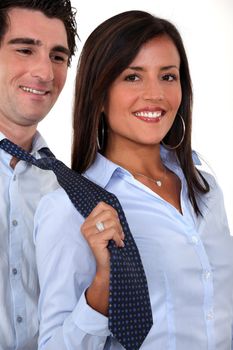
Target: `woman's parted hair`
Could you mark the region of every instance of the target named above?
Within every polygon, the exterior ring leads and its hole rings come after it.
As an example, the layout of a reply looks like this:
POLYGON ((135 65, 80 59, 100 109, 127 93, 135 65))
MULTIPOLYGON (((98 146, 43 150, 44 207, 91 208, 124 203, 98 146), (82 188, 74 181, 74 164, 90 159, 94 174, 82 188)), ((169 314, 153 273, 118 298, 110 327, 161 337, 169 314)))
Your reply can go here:
MULTIPOLYGON (((129 66, 138 53, 142 45, 155 37, 165 35, 171 39, 179 52, 180 60, 180 77, 182 92, 182 100, 178 112, 184 119, 186 130, 184 140, 180 147, 175 150, 176 154, 186 178, 188 185, 190 200, 197 214, 201 213, 197 205, 196 196, 199 194, 209 192, 209 187, 207 182, 195 168, 192 160, 191 139, 192 107, 192 89, 188 63, 183 43, 180 34, 174 25, 168 21, 154 16, 146 12, 140 11, 127 11, 114 16, 105 21, 96 28, 87 39, 80 56, 77 71, 75 90, 75 96, 73 116, 73 135, 72 158, 72 169, 82 173, 93 163, 96 157, 97 149, 97 135, 102 133, 99 129, 101 126, 101 113, 108 94, 109 89, 114 80, 129 66)), ((178 144, 182 136, 182 130, 180 126, 179 118, 176 118, 171 129, 164 139, 167 144, 174 145, 178 144)), ((102 152, 104 155, 104 148, 102 152)))

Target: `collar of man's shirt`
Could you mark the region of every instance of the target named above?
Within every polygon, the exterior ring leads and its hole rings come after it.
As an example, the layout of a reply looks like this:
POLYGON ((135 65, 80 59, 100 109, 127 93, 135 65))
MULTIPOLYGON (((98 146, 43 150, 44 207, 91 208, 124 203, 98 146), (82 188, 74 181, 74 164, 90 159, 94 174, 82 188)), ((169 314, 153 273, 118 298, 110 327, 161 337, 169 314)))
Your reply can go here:
MULTIPOLYGON (((118 171, 132 176, 127 170, 123 168, 102 156, 102 155, 98 153, 95 161, 90 168, 86 171, 84 175, 91 180, 95 182, 102 187, 105 188, 108 184, 114 173, 118 171)), ((167 150, 161 145, 161 157, 165 164, 168 165, 171 169, 178 168, 178 163, 176 157, 173 152, 167 150)), ((201 162, 196 152, 193 150, 192 155, 195 166, 200 166, 201 162)))
MULTIPOLYGON (((36 131, 36 132, 33 139, 32 147, 32 151, 30 153, 34 154, 34 153, 38 152, 41 148, 48 147, 46 142, 39 132, 40 131, 36 131)), ((6 138, 6 137, 1 131, 0 134, 0 141, 6 138)))

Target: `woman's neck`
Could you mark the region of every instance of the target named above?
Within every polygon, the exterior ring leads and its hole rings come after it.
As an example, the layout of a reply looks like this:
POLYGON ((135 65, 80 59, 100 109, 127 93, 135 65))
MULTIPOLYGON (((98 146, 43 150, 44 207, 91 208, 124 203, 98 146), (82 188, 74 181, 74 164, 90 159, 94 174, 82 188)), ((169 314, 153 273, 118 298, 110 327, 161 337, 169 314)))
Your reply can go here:
POLYGON ((152 176, 155 174, 164 173, 164 166, 161 159, 160 154, 160 144, 152 147, 148 146, 128 147, 127 149, 119 147, 115 147, 107 150, 105 156, 110 160, 126 169, 132 173, 142 173, 146 175, 152 176))

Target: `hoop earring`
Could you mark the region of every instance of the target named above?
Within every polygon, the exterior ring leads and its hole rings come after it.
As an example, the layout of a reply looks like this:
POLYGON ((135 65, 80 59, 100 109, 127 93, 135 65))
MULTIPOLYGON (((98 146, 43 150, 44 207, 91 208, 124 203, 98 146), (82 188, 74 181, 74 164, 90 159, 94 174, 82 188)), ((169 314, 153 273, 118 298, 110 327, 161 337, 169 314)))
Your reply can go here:
POLYGON ((97 131, 97 138, 96 143, 97 141, 97 146, 98 150, 102 150, 104 146, 104 138, 105 134, 104 121, 104 117, 102 112, 101 115, 99 125, 97 131))
POLYGON ((177 113, 177 114, 180 118, 182 123, 183 133, 180 141, 177 145, 173 146, 168 145, 163 142, 165 141, 161 141, 162 144, 166 149, 171 150, 177 149, 182 143, 184 139, 186 129, 185 127, 185 123, 183 118, 181 114, 177 113))

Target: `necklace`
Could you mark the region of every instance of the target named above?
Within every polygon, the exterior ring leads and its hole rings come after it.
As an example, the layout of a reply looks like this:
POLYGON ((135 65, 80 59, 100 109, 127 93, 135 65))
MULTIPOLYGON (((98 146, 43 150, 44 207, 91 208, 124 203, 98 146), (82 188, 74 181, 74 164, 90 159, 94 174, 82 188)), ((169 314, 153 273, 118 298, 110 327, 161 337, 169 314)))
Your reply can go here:
POLYGON ((140 176, 145 178, 151 181, 157 185, 159 187, 161 187, 166 175, 166 168, 164 168, 164 173, 162 177, 162 178, 157 180, 143 174, 139 173, 132 173, 134 177, 136 176, 140 176))

